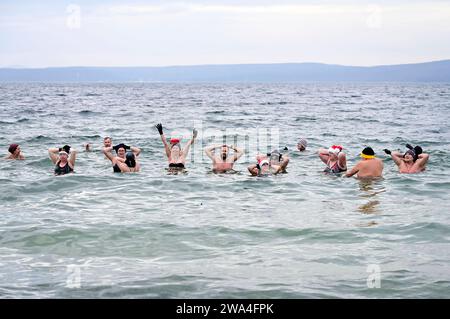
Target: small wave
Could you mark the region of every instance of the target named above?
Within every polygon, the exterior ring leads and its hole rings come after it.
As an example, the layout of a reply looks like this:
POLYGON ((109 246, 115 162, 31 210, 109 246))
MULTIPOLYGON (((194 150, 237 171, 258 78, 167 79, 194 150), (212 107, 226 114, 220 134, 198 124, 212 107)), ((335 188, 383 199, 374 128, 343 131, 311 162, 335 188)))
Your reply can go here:
POLYGON ((207 114, 223 114, 226 112, 222 110, 220 111, 211 111, 205 113, 207 114))
POLYGON ((55 95, 58 96, 60 96, 63 97, 68 95, 62 93, 59 93, 55 95))
POLYGON ((354 118, 350 119, 353 120, 366 123, 379 123, 380 121, 373 118, 362 119, 360 118, 354 118))
POLYGON ((409 242, 416 241, 433 242, 431 243, 444 242, 449 242, 448 233, 449 235, 450 228, 448 225, 436 222, 432 222, 428 223, 424 222, 421 222, 412 224, 399 226, 396 229, 397 234, 400 234, 406 236, 413 236, 413 238, 409 237, 404 239, 409 242))
POLYGON ((16 121, 11 122, 7 121, 0 121, 0 124, 8 125, 12 125, 18 123, 22 123, 30 121, 28 118, 22 118, 16 121))
POLYGON ((265 102, 259 104, 261 105, 285 105, 289 103, 285 101, 280 101, 278 102, 265 102))
POLYGON ((26 142, 33 142, 38 141, 40 142, 44 141, 48 141, 51 139, 48 136, 40 135, 33 137, 26 142))
POLYGON ((92 111, 88 110, 81 110, 83 111, 79 111, 78 114, 83 115, 88 115, 99 114, 99 112, 92 111))
POLYGON ((295 121, 298 122, 313 122, 318 120, 314 117, 302 116, 298 117, 296 117, 295 121))
POLYGON ((87 135, 79 136, 79 138, 86 139, 94 139, 103 137, 97 134, 95 135, 87 135))
POLYGON ((101 94, 95 93, 86 93, 85 96, 103 96, 101 94))
POLYGON ((52 166, 50 159, 47 157, 41 157, 41 158, 34 160, 30 160, 26 161, 25 165, 37 168, 47 168, 52 167, 51 164, 52 166))
POLYGON ((326 137, 336 137, 337 135, 333 133, 323 133, 323 136, 326 137))

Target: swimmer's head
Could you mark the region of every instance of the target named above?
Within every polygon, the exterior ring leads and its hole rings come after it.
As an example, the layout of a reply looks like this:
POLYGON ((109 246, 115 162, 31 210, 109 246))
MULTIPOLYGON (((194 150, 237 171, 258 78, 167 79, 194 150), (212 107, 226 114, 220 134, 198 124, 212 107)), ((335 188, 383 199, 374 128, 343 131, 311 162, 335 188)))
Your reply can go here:
POLYGON ((270 166, 270 164, 268 160, 266 159, 264 159, 260 161, 259 164, 259 165, 261 168, 265 166, 270 166))
POLYGON ((339 145, 335 145, 331 146, 328 150, 329 155, 334 158, 337 158, 340 152, 342 151, 343 147, 339 145))
POLYGON ((171 144, 170 149, 171 157, 173 160, 177 160, 181 155, 182 153, 181 146, 179 142, 179 140, 175 139, 171 139, 171 144))
POLYGON ((126 150, 126 146, 122 143, 120 144, 119 144, 115 146, 114 147, 115 150, 117 155, 122 158, 126 157, 125 156, 126 150))
POLYGON ((301 151, 305 151, 307 146, 307 142, 306 139, 302 138, 301 138, 298 143, 297 146, 298 150, 301 151))
POLYGON ((68 153, 66 151, 62 150, 58 153, 59 155, 59 159, 64 162, 67 161, 68 157, 68 153))
POLYGON ((282 155, 278 150, 274 150, 267 156, 270 156, 270 164, 275 165, 279 165, 279 164, 282 160, 282 155))
POLYGON ((270 172, 270 163, 268 159, 264 159, 258 162, 260 168, 259 173, 261 175, 262 175, 266 174, 270 172))
POLYGON ((109 136, 105 137, 104 137, 103 141, 104 145, 104 147, 111 147, 112 145, 112 141, 111 137, 107 137, 109 136))
POLYGON ((408 150, 404 153, 403 157, 405 162, 414 162, 416 157, 416 155, 414 151, 412 150, 408 150))
POLYGON ((136 165, 135 156, 133 152, 130 151, 126 153, 126 160, 125 162, 128 167, 135 167, 136 165))
POLYGON ((371 159, 375 158, 375 154, 372 148, 371 147, 367 147, 363 149, 363 150, 360 154, 360 156, 364 159, 371 159))
POLYGON ((11 144, 8 149, 9 153, 13 154, 14 155, 18 155, 16 154, 20 153, 20 146, 17 144, 11 144))
POLYGON ((224 144, 223 146, 222 144, 221 151, 221 156, 222 160, 226 160, 226 159, 228 156, 229 151, 229 147, 228 146, 224 144))

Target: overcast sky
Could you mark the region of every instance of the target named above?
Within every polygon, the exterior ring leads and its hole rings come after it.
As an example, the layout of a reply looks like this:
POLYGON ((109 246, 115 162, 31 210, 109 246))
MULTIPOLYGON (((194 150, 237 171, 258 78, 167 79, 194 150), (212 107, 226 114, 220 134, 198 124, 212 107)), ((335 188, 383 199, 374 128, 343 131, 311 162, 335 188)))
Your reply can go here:
POLYGON ((162 1, 101 1, 97 0, 65 1, 1 0, 0 5, 0 67, 95 66, 156 66, 212 64, 308 62, 318 62, 349 65, 374 65, 408 63, 450 59, 450 1, 402 1, 368 1, 364 0, 330 1, 297 1, 291 0, 269 1, 232 0, 162 1))

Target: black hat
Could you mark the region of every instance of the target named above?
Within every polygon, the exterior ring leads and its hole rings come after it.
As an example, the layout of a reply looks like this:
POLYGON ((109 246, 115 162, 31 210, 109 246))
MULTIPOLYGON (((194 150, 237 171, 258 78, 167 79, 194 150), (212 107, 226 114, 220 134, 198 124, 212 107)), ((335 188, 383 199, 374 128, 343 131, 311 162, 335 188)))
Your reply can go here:
POLYGON ((372 148, 371 147, 368 147, 364 148, 360 155, 361 157, 366 158, 374 158, 375 156, 375 154, 372 148))

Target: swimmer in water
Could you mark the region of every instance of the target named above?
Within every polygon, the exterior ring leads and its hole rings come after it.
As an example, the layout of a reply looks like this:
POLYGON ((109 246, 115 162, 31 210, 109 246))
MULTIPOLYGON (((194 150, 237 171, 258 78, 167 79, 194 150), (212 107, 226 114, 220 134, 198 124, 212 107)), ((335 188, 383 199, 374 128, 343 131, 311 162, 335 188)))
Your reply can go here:
POLYGON ((238 148, 234 146, 230 146, 223 144, 225 145, 212 145, 205 148, 205 152, 208 157, 212 160, 213 164, 213 173, 224 173, 233 169, 234 163, 244 154, 243 150, 238 148), (228 155, 230 149, 234 150, 233 156, 228 155), (220 153, 215 156, 215 150, 220 148, 220 153))
POLYGON ((303 138, 301 138, 297 144, 297 148, 300 152, 304 152, 306 150, 307 144, 307 140, 303 138))
MULTIPOLYGON (((102 151, 106 148, 110 148, 113 146, 112 143, 112 138, 108 136, 107 136, 103 138, 103 144, 102 151)), ((92 143, 88 142, 90 143, 83 144, 83 149, 84 147, 85 152, 89 152, 94 151, 94 149, 92 145, 92 143)))
POLYGON ((403 154, 396 152, 392 152, 388 149, 384 149, 384 152, 392 157, 393 160, 398 167, 400 173, 418 173, 424 171, 427 163, 429 159, 429 155, 423 152, 422 148, 419 146, 413 147, 409 144, 405 144, 408 150, 403 154))
POLYGON ((113 146, 112 143, 112 138, 108 136, 106 136, 105 138, 104 136, 103 143, 103 148, 108 148, 113 146))
POLYGON ((350 177, 356 174, 358 178, 378 178, 382 176, 382 172, 384 167, 383 162, 379 159, 375 157, 375 153, 371 147, 367 147, 360 153, 360 157, 363 159, 355 165, 350 171, 346 173, 345 177, 350 177))
MULTIPOLYGON (((271 168, 272 167, 280 167, 281 169, 281 173, 287 173, 286 169, 289 162, 289 158, 287 154, 288 153, 282 154, 282 151, 277 150, 273 150, 272 152, 267 154, 267 158, 269 159, 271 168)), ((288 151, 288 147, 284 147, 283 151, 288 151)))
POLYGON ((252 176, 260 176, 275 175, 280 173, 285 172, 287 166, 289 162, 289 158, 287 156, 278 164, 272 164, 270 158, 266 155, 256 155, 257 164, 249 165, 248 170, 252 176))
POLYGON ((140 172, 140 164, 137 159, 141 151, 138 147, 131 147, 126 145, 122 143, 117 145, 113 147, 106 147, 102 150, 105 155, 111 162, 113 166, 113 173, 125 173, 140 172), (112 153, 113 148, 116 151, 116 157, 112 153))
POLYGON ((25 158, 23 154, 21 153, 21 149, 19 145, 17 144, 11 144, 9 147, 8 151, 10 154, 3 159, 10 160, 24 160, 25 158))
POLYGON ((197 131, 194 127, 192 137, 186 144, 182 149, 179 138, 170 138, 170 146, 167 142, 163 132, 163 127, 160 122, 156 127, 159 133, 164 146, 165 152, 168 159, 169 165, 169 171, 174 172, 183 171, 185 168, 185 161, 190 149, 190 146, 194 143, 197 136, 197 131))
POLYGON ((63 175, 75 172, 74 171, 76 156, 77 151, 73 149, 68 145, 63 146, 65 147, 59 148, 49 148, 48 150, 49 156, 53 164, 55 165, 54 172, 55 175, 63 175))
POLYGON ((318 153, 320 158, 327 166, 323 172, 329 173, 333 173, 335 174, 344 172, 347 170, 346 155, 343 151, 343 147, 339 145, 334 145, 327 149, 319 149, 318 153))

